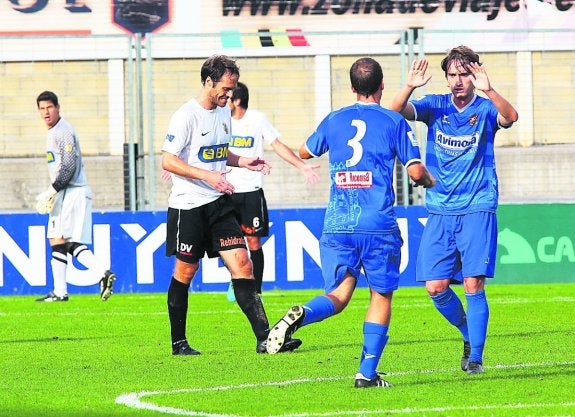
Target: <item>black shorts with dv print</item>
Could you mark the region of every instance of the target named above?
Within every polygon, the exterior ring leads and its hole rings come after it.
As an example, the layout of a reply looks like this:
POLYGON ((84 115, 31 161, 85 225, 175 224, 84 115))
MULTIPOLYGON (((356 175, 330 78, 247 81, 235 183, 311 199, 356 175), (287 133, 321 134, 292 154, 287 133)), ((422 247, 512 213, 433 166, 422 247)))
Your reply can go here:
POLYGON ((223 195, 214 201, 202 206, 188 210, 168 208, 167 221, 166 256, 176 255, 177 259, 187 263, 196 263, 207 253, 209 257, 219 257, 219 252, 239 248, 246 248, 246 244, 240 227, 236 219, 232 204, 228 195, 223 195))

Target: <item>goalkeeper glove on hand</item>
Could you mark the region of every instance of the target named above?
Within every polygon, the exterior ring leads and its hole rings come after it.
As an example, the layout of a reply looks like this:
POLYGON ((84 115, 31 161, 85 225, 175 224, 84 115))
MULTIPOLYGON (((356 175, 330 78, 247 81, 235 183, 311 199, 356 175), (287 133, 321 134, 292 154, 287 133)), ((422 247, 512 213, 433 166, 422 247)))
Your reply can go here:
POLYGON ((47 190, 39 194, 36 198, 36 210, 41 214, 47 214, 51 213, 53 205, 54 200, 57 192, 51 184, 47 190))

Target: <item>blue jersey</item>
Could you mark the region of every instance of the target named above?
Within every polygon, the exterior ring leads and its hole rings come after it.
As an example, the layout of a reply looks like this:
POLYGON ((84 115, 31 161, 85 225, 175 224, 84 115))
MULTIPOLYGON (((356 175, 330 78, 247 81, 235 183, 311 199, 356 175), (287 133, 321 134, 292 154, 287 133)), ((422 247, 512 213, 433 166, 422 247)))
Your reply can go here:
POLYGON ((361 233, 372 234, 397 230, 398 226, 393 208, 395 197, 393 186, 393 173, 396 157, 405 165, 420 160, 419 146, 409 125, 400 114, 383 108, 377 104, 356 103, 331 113, 322 121, 316 130, 306 141, 307 150, 314 156, 319 156, 329 151, 329 167, 331 183, 330 198, 324 220, 324 233, 361 233))
POLYGON ((426 191, 426 203, 429 212, 437 214, 464 214, 482 211, 495 212, 498 202, 498 181, 495 167, 494 138, 499 126, 497 121, 498 111, 490 100, 477 96, 463 109, 458 109, 453 103, 451 94, 429 95, 410 101, 415 109, 416 120, 424 122, 428 127, 426 159, 426 166, 436 179, 436 186, 426 191))

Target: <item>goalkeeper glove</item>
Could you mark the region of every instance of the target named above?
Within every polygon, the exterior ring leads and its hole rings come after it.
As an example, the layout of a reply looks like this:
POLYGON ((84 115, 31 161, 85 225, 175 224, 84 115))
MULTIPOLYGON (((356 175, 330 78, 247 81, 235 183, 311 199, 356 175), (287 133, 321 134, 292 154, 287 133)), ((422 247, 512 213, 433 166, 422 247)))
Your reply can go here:
POLYGON ((36 198, 36 210, 41 214, 47 214, 51 213, 53 205, 54 200, 57 192, 51 184, 47 190, 39 194, 36 198))

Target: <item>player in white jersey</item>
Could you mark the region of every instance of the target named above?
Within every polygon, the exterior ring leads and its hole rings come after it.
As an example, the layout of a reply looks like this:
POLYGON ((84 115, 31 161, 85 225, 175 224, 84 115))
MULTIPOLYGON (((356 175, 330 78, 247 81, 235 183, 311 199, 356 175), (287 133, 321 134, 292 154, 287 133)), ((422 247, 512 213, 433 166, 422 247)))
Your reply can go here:
POLYGON ((367 57, 356 60, 349 71, 352 90, 356 94, 357 103, 329 113, 298 151, 302 158, 312 158, 328 153, 331 183, 329 204, 326 210, 320 245, 322 271, 326 293, 315 297, 303 305, 293 307, 272 327, 268 340, 268 353, 276 353, 298 328, 322 321, 343 311, 351 300, 362 269, 370 289, 370 301, 363 324, 363 346, 355 381, 355 388, 386 387, 392 385, 380 376, 377 367, 388 339, 388 330, 391 318, 391 303, 394 291, 398 288, 402 240, 394 211, 395 195, 393 188, 393 174, 396 160, 401 161, 413 181, 425 187, 432 187, 436 182, 421 162, 419 147, 407 122, 398 114, 380 106, 384 86, 382 69, 379 62, 367 57))
MULTIPOLYGON (((233 90, 229 105, 232 112, 232 134, 229 149, 239 156, 264 158, 264 144, 269 145, 277 155, 290 164, 300 170, 307 183, 314 184, 319 181, 319 175, 314 171, 321 165, 317 164, 307 164, 302 160, 280 140, 280 134, 268 120, 264 113, 249 108, 249 90, 245 84, 238 82, 237 87, 233 90)), ((261 172, 253 171, 232 167, 230 172, 226 175, 226 179, 234 185, 235 190, 231 196, 242 231, 245 236, 253 265, 257 292, 261 295, 264 266, 264 256, 262 248, 262 237, 269 235, 269 222, 267 204, 263 189, 263 176, 261 172)), ((233 283, 228 291, 228 299, 233 302, 233 283)))
POLYGON ((418 254, 416 275, 418 281, 425 281, 427 291, 438 311, 462 333, 464 347, 460 367, 469 374, 483 374, 483 353, 486 340, 489 310, 484 288, 485 279, 494 277, 497 243, 497 227, 496 210, 498 203, 498 183, 495 168, 494 139, 499 128, 509 128, 519 117, 514 107, 493 88, 478 55, 465 45, 451 49, 441 63, 451 94, 429 95, 407 102, 414 89, 427 83, 431 77, 426 60, 415 60, 409 71, 406 85, 394 98, 391 107, 409 120, 423 121, 428 127, 426 163, 438 184, 426 193, 426 203, 429 215, 422 237, 418 254), (468 308, 466 313, 459 297, 450 287, 450 282, 462 279, 468 308), (487 98, 476 95, 475 89, 482 91, 487 98))
MULTIPOLYGON (((167 296, 173 355, 197 355, 201 353, 189 345, 186 334, 189 287, 199 267, 199 262, 206 254, 210 257, 220 256, 228 269, 234 282, 234 292, 238 305, 247 318, 256 337, 256 352, 265 354, 269 323, 260 298, 257 294, 252 266, 241 229, 236 219, 229 195, 234 192, 234 186, 226 179, 227 165, 261 172, 265 174, 269 173, 270 167, 262 158, 239 156, 228 150, 231 134, 231 112, 227 104, 239 77, 239 69, 234 60, 222 55, 214 55, 206 60, 201 69, 202 88, 198 97, 187 102, 174 113, 171 119, 163 146, 162 166, 165 171, 170 172, 173 184, 169 200, 167 220, 166 255, 175 255, 175 265, 167 296)), ((294 340, 287 343, 284 351, 296 349, 302 342, 294 340)))
POLYGON ((65 301, 69 299, 66 280, 66 272, 68 264, 68 254, 74 256, 85 266, 99 273, 102 277, 99 282, 101 300, 106 301, 112 294, 113 284, 116 277, 114 273, 102 266, 102 262, 96 258, 86 245, 92 243, 92 194, 85 175, 79 141, 72 126, 60 116, 60 108, 58 98, 53 92, 44 91, 37 98, 37 105, 39 113, 48 128, 46 143, 46 153, 49 175, 51 183, 47 190, 37 197, 37 210, 43 214, 49 213, 47 233, 52 252, 51 264, 55 290, 36 300, 47 302, 65 301))

